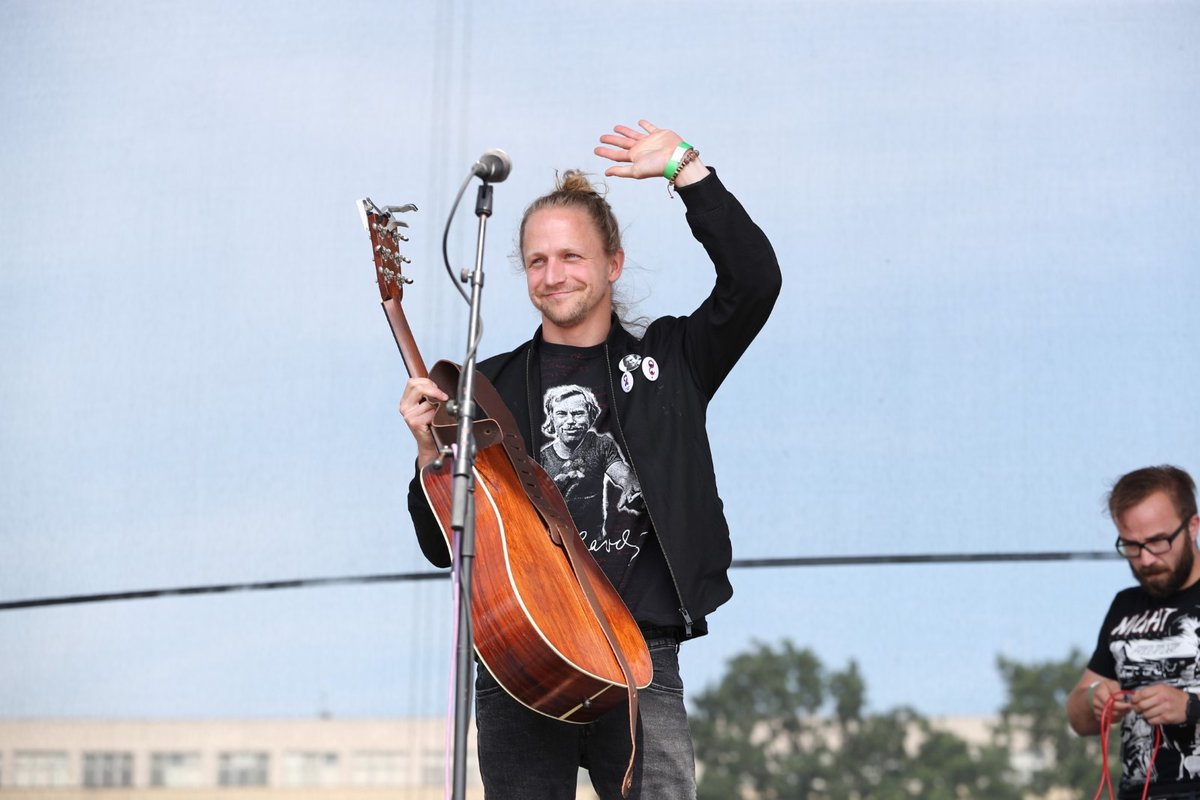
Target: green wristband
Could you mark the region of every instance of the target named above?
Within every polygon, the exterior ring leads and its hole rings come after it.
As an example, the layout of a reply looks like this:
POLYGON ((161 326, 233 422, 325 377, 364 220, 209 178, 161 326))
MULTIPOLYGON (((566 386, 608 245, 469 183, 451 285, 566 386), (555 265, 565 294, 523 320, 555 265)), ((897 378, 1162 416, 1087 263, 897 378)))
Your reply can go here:
POLYGON ((679 169, 680 162, 683 157, 692 146, 685 141, 681 141, 674 150, 671 157, 663 171, 663 176, 669 181, 673 181, 679 169))

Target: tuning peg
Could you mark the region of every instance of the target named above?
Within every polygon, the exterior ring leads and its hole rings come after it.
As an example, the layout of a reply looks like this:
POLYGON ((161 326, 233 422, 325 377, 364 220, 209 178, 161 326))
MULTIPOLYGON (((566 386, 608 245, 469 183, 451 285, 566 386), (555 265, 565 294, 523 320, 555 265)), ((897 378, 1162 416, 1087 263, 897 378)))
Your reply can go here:
POLYGON ((411 259, 398 252, 389 249, 379 244, 375 249, 376 254, 397 264, 402 264, 411 263, 411 259))
POLYGON ((406 213, 410 211, 418 211, 417 205, 409 203, 402 206, 387 206, 385 207, 388 212, 395 213, 406 213))
POLYGON ((392 283, 409 284, 413 284, 413 279, 397 271, 394 271, 386 267, 378 267, 385 280, 392 283))

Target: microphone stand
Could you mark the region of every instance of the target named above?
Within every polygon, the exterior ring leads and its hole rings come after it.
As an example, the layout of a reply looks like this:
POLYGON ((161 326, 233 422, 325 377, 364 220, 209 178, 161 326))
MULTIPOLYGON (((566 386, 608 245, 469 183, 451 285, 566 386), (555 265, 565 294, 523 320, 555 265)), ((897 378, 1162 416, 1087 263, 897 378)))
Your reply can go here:
POLYGON ((473 399, 476 353, 480 327, 480 306, 483 283, 483 257, 487 220, 491 216, 493 188, 485 177, 478 190, 475 213, 479 217, 474 271, 460 277, 461 282, 469 282, 471 287, 467 353, 462 366, 454 411, 457 417, 456 457, 454 457, 451 526, 457 552, 455 563, 458 614, 454 700, 454 755, 452 777, 452 797, 456 800, 465 800, 467 742, 473 693, 473 633, 471 624, 472 570, 475 554, 475 529, 474 480, 475 444, 473 434, 475 407, 473 399))

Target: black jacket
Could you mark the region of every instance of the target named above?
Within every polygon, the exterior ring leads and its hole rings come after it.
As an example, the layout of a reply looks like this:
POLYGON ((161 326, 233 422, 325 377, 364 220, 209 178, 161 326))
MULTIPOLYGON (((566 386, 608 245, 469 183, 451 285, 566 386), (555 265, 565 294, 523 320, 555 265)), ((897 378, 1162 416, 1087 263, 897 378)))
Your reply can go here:
MULTIPOLYGON (((673 577, 685 638, 702 632, 691 627, 733 595, 727 572, 732 557, 729 531, 718 492, 706 426, 707 406, 717 389, 769 317, 782 283, 778 262, 769 241, 713 171, 705 180, 679 189, 694 237, 704 246, 716 269, 715 289, 690 316, 658 318, 648 326, 640 340, 614 321, 605 346, 610 378, 609 394, 618 439, 638 478, 649 514, 673 577), (632 389, 627 392, 621 388, 622 360, 631 354, 656 361, 659 375, 650 381, 639 368, 632 369, 632 389)), ((480 362, 479 369, 493 383, 515 416, 528 450, 541 412, 537 365, 541 328, 531 340, 512 351, 480 362)), ((423 552, 436 566, 449 566, 445 541, 416 480, 410 488, 409 505, 423 552)))

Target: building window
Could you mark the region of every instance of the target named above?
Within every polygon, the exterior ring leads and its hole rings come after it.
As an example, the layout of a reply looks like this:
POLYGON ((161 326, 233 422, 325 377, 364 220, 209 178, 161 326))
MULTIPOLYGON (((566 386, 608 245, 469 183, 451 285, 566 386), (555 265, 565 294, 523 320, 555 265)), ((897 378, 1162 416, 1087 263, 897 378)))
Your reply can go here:
POLYGON ((267 753, 241 751, 219 753, 219 762, 218 785, 223 786, 268 786, 269 757, 267 753))
POLYGON ((68 753, 59 751, 16 751, 14 755, 13 772, 13 785, 20 787, 61 787, 70 785, 68 753))
POLYGON ((71 786, 71 775, 67 768, 67 753, 47 750, 18 750, 14 755, 13 761, 12 780, 14 786, 71 786))
POLYGON ((334 752, 289 752, 284 755, 282 780, 285 786, 335 786, 338 782, 338 755, 334 752))
POLYGON ((351 762, 351 783, 358 786, 410 786, 414 784, 409 774, 409 758, 407 753, 399 751, 360 751, 353 754, 351 762))
POLYGON ((85 752, 83 763, 83 787, 129 787, 133 785, 133 754, 129 752, 85 752))
POLYGON ((202 785, 203 779, 201 756, 199 752, 156 752, 151 754, 150 786, 155 787, 194 787, 202 785))

